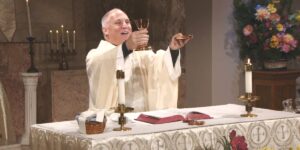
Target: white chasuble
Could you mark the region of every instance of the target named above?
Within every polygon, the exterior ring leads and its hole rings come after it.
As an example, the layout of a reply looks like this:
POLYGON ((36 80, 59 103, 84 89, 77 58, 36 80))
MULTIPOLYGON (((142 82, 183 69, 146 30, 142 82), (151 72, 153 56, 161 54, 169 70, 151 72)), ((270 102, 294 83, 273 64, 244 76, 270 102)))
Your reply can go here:
MULTIPOLYGON (((167 51, 163 50, 159 50, 156 54, 152 51, 133 51, 125 60, 125 64, 121 67, 124 68, 126 85, 125 92, 126 97, 125 102, 126 106, 133 107, 137 111, 145 111, 169 108, 177 108, 178 90, 178 79, 181 73, 180 60, 180 53, 174 67, 173 64, 169 48, 167 51)), ((105 41, 101 41, 98 48, 91 50, 88 54, 86 60, 86 64, 90 90, 89 101, 89 109, 108 109, 117 106, 118 102, 118 92, 116 75, 117 61, 117 56, 120 56, 120 52, 122 52, 122 45, 115 46, 105 41)))

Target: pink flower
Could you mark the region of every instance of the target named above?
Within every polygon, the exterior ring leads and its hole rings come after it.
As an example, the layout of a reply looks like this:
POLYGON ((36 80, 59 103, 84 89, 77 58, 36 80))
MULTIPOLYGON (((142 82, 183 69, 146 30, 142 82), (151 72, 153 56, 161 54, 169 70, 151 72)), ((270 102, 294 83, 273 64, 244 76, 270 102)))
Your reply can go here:
POLYGON ((251 25, 247 25, 243 28, 243 32, 245 36, 249 36, 253 31, 253 26, 251 25))
POLYGON ((229 135, 229 136, 231 140, 236 137, 236 131, 234 130, 232 130, 229 135))
POLYGON ((283 52, 288 53, 291 49, 290 45, 286 44, 283 44, 282 49, 283 52))
POLYGON ((271 14, 269 19, 273 22, 279 22, 280 20, 280 16, 276 13, 272 13, 274 14, 271 14))
POLYGON ((230 143, 232 148, 232 150, 248 150, 247 146, 247 142, 246 144, 244 136, 237 136, 233 138, 230 143))

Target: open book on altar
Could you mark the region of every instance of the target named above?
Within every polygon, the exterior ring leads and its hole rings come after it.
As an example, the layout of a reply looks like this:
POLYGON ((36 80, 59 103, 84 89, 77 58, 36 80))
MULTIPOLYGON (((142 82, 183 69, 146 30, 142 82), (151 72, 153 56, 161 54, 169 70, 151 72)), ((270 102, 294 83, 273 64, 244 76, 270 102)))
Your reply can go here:
POLYGON ((154 112, 146 113, 148 112, 142 113, 134 120, 154 124, 160 124, 173 122, 180 121, 186 121, 197 120, 206 119, 210 119, 214 118, 206 114, 200 112, 194 111, 189 112, 185 115, 173 112, 157 111, 158 112, 154 112))

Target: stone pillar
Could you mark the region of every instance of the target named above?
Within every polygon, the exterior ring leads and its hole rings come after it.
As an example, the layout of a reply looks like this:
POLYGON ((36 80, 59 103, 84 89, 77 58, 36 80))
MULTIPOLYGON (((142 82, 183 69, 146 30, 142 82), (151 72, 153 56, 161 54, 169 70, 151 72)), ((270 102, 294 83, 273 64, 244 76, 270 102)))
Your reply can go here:
POLYGON ((37 95, 36 88, 37 88, 38 80, 39 76, 41 76, 41 73, 21 73, 22 76, 25 88, 25 132, 22 137, 21 144, 24 145, 29 145, 30 143, 30 129, 31 125, 36 124, 36 119, 37 113, 36 115, 37 109, 37 103, 36 99, 37 95))

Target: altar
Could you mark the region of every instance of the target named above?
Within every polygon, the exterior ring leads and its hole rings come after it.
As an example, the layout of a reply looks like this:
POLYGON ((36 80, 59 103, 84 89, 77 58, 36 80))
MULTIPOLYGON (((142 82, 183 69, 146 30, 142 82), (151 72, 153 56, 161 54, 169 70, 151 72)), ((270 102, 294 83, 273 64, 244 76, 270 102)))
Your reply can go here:
MULTIPOLYGON (((33 150, 43 149, 44 150, 65 150, 69 149, 76 150, 113 150, 118 149, 127 150, 138 150, 149 149, 153 150, 166 149, 210 149, 223 149, 221 141, 225 137, 229 140, 229 134, 234 130, 237 136, 244 136, 248 149, 261 149, 265 148, 280 149, 287 149, 291 148, 295 149, 300 147, 300 114, 258 108, 254 108, 252 112, 259 116, 255 118, 243 118, 239 115, 245 113, 244 106, 233 104, 227 104, 221 105, 204 107, 176 109, 161 110, 164 112, 168 112, 183 114, 193 111, 201 112, 209 115, 214 118, 205 120, 205 124, 200 126, 191 126, 181 121, 177 122, 162 124, 150 124, 134 120, 141 113, 130 113, 126 114, 129 121, 126 126, 131 127, 132 131, 112 131, 112 128, 119 127, 115 117, 109 117, 104 133, 89 135, 79 133, 79 128, 75 120, 71 121, 57 122, 33 125, 31 128, 31 146, 33 150)), ((158 110, 154 113, 160 113, 158 110)))

